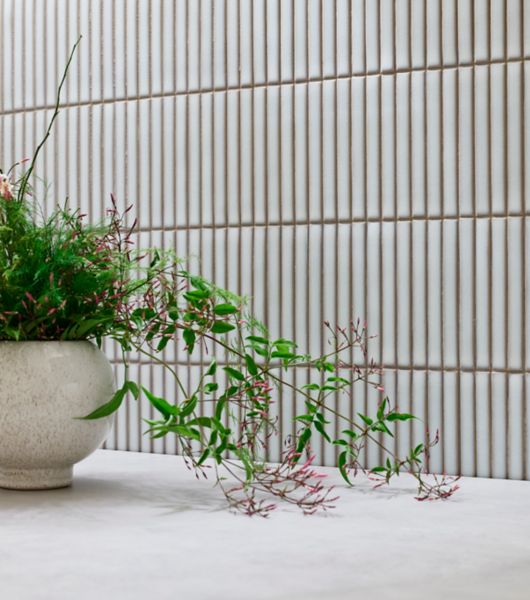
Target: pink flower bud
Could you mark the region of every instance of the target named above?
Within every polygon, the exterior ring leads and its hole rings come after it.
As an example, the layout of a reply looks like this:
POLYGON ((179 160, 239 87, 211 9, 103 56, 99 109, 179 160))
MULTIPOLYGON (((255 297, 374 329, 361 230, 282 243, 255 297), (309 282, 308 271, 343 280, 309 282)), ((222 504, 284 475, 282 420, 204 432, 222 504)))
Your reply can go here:
POLYGON ((3 199, 9 200, 13 199, 13 187, 10 181, 6 175, 0 173, 0 197, 5 198, 3 199))

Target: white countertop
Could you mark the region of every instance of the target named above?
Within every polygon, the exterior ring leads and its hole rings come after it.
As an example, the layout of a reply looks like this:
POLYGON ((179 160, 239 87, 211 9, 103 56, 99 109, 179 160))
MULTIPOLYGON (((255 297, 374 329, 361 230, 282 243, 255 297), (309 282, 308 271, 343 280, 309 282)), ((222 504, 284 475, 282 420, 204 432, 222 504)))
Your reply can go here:
POLYGON ((5 600, 104 600, 169 599, 204 600, 321 599, 382 600, 399 599, 514 600, 530 598, 530 482, 463 479, 461 491, 450 501, 418 503, 413 498, 414 484, 408 476, 399 477, 399 485, 374 491, 365 479, 353 489, 344 488, 337 477, 341 497, 335 510, 326 515, 306 517, 291 508, 279 508, 269 519, 235 516, 226 510, 223 496, 208 482, 197 482, 178 457, 107 451, 100 451, 78 466, 73 488, 48 492, 15 492, 0 490, 0 599, 5 600))

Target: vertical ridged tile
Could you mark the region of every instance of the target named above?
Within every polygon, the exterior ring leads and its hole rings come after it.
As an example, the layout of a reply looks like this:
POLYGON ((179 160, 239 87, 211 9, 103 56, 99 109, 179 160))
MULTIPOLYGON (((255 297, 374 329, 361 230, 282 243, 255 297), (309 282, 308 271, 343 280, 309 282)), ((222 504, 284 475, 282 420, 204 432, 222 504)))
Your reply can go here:
POLYGON ((490 34, 491 24, 490 20, 491 4, 490 0, 474 0, 473 9, 474 22, 473 25, 473 50, 474 60, 477 62, 487 61, 489 59, 490 47, 490 34))
POLYGON ((426 16, 427 4, 419 0, 411 0, 410 5, 409 24, 410 22, 410 56, 411 60, 410 67, 416 68, 420 68, 425 66, 427 36, 426 23, 426 16))
POLYGON ((365 5, 365 0, 351 0, 352 4, 351 17, 352 55, 352 72, 356 74, 365 72, 366 68, 365 32, 365 16, 366 12, 365 5))
MULTIPOLYGON (((432 451, 429 468, 487 476, 528 477, 528 371, 530 367, 528 173, 530 166, 528 68, 530 12, 522 0, 404 1, 322 0, 205 0, 88 2, 9 0, 0 7, 0 163, 3 168, 30 153, 43 132, 54 102, 56 85, 69 50, 81 32, 83 39, 66 85, 63 111, 37 169, 51 185, 45 210, 66 197, 95 220, 102 215, 112 190, 122 207, 136 201, 143 245, 166 244, 189 257, 190 267, 251 297, 254 310, 268 321, 272 332, 298 338, 302 349, 319 354, 325 347, 320 322, 366 318, 371 332, 379 334, 370 351, 390 368, 385 385, 402 410, 415 410, 432 432, 441 427, 442 443, 432 451)), ((152 442, 143 438, 140 418, 153 412, 145 403, 124 408, 108 447, 175 453, 173 440, 152 442)), ((172 394, 174 385, 149 363, 133 364, 137 377, 161 394, 172 394)), ((332 400, 346 412, 373 410, 378 397, 361 385, 350 402, 342 396, 332 400)), ((199 366, 170 346, 165 353, 189 384, 196 380, 199 366)), ((283 435, 292 430, 294 408, 285 389, 275 409, 283 435)), ((424 434, 422 424, 403 428, 394 445, 402 451, 424 434)), ((319 459, 333 463, 334 449, 318 444, 319 459)), ((370 444, 365 457, 370 465, 380 461, 380 450, 370 444)), ((278 457, 280 445, 271 445, 268 456, 278 457)), ((308 374, 299 372, 292 381, 304 382, 308 374)), ((35 179, 36 193, 44 193, 44 185, 35 179)), ((108 344, 109 357, 116 360, 115 348, 108 344)))
POLYGON ((525 2, 525 0, 504 0, 506 3, 506 34, 507 40, 506 49, 508 58, 517 58, 521 57, 522 43, 521 35, 523 33, 521 28, 522 16, 522 6, 525 2))
POLYGON ((458 56, 458 62, 461 64, 468 64, 474 61, 474 0, 459 0, 455 3, 457 7, 456 17, 458 25, 458 35, 456 40, 458 56))
POLYGON ((507 38, 506 23, 506 0, 496 0, 490 3, 490 17, 491 31, 490 35, 491 39, 491 51, 490 58, 493 59, 505 58, 505 47, 507 38))

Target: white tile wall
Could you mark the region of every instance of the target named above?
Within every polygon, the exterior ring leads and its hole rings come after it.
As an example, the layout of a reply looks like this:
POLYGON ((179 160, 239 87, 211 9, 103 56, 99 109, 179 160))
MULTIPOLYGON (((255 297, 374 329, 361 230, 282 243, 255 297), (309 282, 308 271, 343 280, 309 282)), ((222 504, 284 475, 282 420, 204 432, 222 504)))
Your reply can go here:
MULTIPOLYGON (((403 430, 394 444, 403 451, 416 439, 440 427, 442 443, 431 452, 432 469, 500 477, 529 478, 530 452, 527 430, 530 348, 529 284, 530 218, 530 9, 525 0, 290 0, 4 0, 0 5, 0 166, 28 155, 43 132, 54 102, 56 85, 72 43, 84 35, 65 88, 64 106, 38 170, 48 182, 47 206, 68 197, 97 220, 104 212, 109 192, 115 192, 122 208, 134 201, 141 224, 140 244, 162 243, 174 247, 205 275, 252 297, 253 310, 268 322, 273 332, 296 337, 301 346, 316 354, 323 346, 320 323, 324 318, 343 322, 360 315, 378 335, 371 348, 376 359, 387 365, 386 388, 402 410, 415 410, 425 421, 403 430)), ((140 436, 147 406, 131 404, 120 414, 111 447, 175 453, 173 440, 152 443, 140 436)), ((137 365, 139 378, 168 394, 172 385, 152 365, 137 365)), ((344 397, 336 401, 353 414, 376 401, 360 386, 349 405, 344 397)), ((292 401, 284 389, 278 408, 282 433, 291 432, 292 401)), ((166 349, 185 377, 196 377, 198 371, 177 348, 166 349)), ((333 462, 333 450, 319 447, 321 460, 333 462)), ((378 450, 368 447, 366 462, 378 462, 378 450)), ((36 182, 43 196, 45 183, 36 182)))

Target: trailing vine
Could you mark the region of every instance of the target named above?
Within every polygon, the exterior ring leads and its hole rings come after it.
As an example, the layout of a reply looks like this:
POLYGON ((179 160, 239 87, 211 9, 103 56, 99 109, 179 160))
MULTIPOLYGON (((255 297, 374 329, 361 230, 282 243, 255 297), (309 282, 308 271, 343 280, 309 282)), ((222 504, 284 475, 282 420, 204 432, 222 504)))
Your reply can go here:
POLYGON ((244 299, 184 269, 172 251, 161 249, 134 249, 135 225, 127 228, 113 196, 104 221, 91 226, 83 215, 64 204, 46 218, 32 194, 30 175, 59 111, 61 91, 75 46, 58 89, 56 106, 44 138, 32 157, 29 168, 16 180, 13 169, 0 176, 0 340, 92 340, 100 347, 104 339, 112 339, 121 349, 126 370, 125 379, 110 401, 83 419, 98 419, 116 412, 128 396, 133 401, 145 397, 157 413, 155 418, 146 420, 146 434, 155 439, 174 434, 185 462, 198 478, 213 476, 232 508, 250 514, 268 515, 280 501, 295 505, 308 514, 333 507, 338 497, 315 466, 314 446, 322 440, 336 449, 337 467, 348 486, 359 472, 367 473, 361 459, 369 443, 376 444, 385 460, 367 472, 377 488, 405 470, 416 479, 418 500, 449 498, 458 488, 455 477, 427 477, 425 466, 429 451, 439 438, 418 444, 402 457, 395 454, 388 444, 400 423, 416 419, 412 414, 400 412, 382 392, 379 367, 369 357, 367 327, 357 319, 344 326, 326 324, 330 351, 317 357, 302 353, 294 340, 271 337, 266 328, 249 313, 244 299), (166 399, 128 377, 128 357, 134 352, 170 374, 175 385, 166 399), (224 361, 211 360, 194 386, 186 385, 163 351, 171 344, 190 355, 222 352, 224 361), (282 388, 291 392, 287 400, 304 409, 294 416, 291 434, 281 440, 282 454, 279 464, 269 464, 267 451, 272 437, 280 436, 275 409, 282 388), (358 413, 355 418, 336 409, 333 399, 342 394, 352 401, 355 383, 371 386, 380 392, 380 400, 369 414, 358 413), (310 383, 295 386, 288 374, 297 368, 312 374, 310 383), (344 359, 357 353, 360 360, 353 364, 344 359), (339 435, 332 434, 331 422, 339 424, 339 435))

